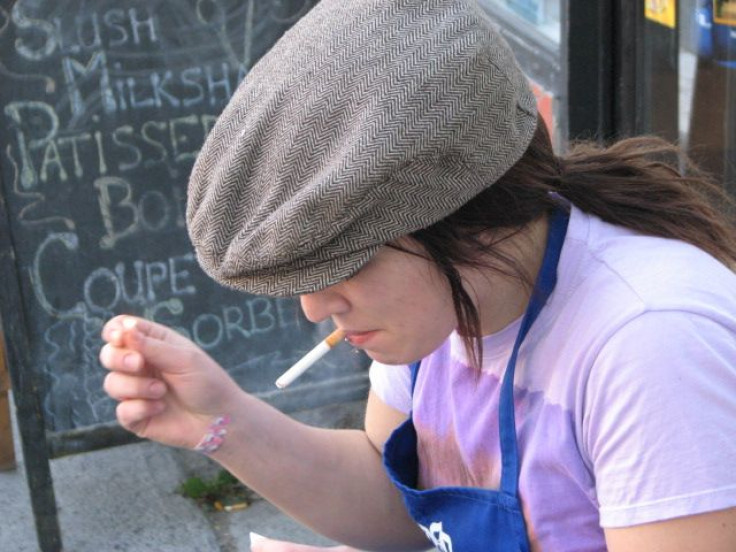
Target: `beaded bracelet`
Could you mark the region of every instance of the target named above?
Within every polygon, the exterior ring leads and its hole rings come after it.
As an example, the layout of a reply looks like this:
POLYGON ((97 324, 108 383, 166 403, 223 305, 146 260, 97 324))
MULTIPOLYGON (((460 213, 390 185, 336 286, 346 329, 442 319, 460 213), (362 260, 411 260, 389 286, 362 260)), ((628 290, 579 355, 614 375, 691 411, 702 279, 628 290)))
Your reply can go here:
POLYGON ((227 432, 226 426, 230 423, 230 417, 226 415, 216 418, 214 422, 210 425, 206 433, 199 443, 194 448, 195 451, 201 452, 207 454, 211 454, 218 450, 223 443, 227 432))

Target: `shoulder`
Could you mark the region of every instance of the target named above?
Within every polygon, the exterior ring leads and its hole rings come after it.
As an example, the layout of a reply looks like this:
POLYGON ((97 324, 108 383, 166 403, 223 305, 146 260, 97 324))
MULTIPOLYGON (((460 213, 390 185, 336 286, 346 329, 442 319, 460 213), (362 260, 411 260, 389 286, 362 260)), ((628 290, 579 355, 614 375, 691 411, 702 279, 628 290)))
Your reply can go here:
POLYGON ((568 231, 558 269, 558 283, 530 337, 530 343, 542 345, 541 350, 546 354, 553 352, 571 364, 578 382, 582 382, 603 351, 609 357, 636 350, 640 345, 648 347, 651 354, 658 352, 664 355, 673 345, 662 341, 682 332, 682 324, 711 328, 701 334, 711 339, 721 331, 732 339, 736 332, 736 275, 711 256, 695 247, 680 241, 643 236, 627 229, 611 225, 573 208, 568 231))
POLYGON ((563 250, 560 267, 559 306, 582 310, 585 314, 600 323, 608 323, 612 328, 645 312, 656 311, 681 311, 702 315, 732 326, 736 324, 736 274, 703 250, 681 241, 642 235, 628 229, 606 223, 573 207, 568 235, 563 250))
POLYGON ((736 300, 736 273, 700 248, 680 240, 643 235, 634 231, 604 222, 596 217, 578 212, 583 230, 587 229, 585 241, 592 257, 628 285, 632 291, 644 298, 655 300, 668 297, 668 289, 696 290, 706 288, 736 300))

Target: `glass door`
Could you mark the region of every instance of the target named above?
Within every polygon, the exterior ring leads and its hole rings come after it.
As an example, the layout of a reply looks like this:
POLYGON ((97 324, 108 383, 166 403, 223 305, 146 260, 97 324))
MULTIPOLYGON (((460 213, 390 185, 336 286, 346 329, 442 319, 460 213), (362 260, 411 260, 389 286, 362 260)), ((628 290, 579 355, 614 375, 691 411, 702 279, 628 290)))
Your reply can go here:
POLYGON ((679 54, 680 74, 680 132, 682 140, 689 153, 698 164, 722 181, 731 194, 736 195, 736 0, 681 0, 681 46, 679 54))

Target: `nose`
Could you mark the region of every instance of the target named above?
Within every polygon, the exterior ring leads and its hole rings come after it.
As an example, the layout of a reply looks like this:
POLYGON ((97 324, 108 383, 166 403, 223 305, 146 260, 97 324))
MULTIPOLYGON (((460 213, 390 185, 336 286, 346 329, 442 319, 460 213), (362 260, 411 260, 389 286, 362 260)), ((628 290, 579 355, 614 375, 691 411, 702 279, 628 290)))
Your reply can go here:
POLYGON ((302 310, 305 316, 310 322, 317 323, 330 317, 339 314, 343 314, 349 310, 349 303, 343 295, 332 286, 328 288, 309 294, 304 294, 300 296, 300 302, 302 310))

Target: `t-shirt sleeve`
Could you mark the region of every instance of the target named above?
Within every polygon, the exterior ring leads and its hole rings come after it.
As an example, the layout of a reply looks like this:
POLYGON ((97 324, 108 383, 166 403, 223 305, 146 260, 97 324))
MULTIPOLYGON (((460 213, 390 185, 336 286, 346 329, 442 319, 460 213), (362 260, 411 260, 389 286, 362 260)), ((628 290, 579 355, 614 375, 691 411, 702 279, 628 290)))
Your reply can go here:
POLYGON ((729 328, 706 317, 682 312, 651 312, 642 315, 617 331, 600 351, 586 384, 582 438, 582 446, 594 472, 601 527, 622 527, 728 508, 736 505, 736 323, 729 328))
POLYGON ((372 391, 387 405, 407 414, 410 412, 412 403, 411 390, 411 376, 410 367, 406 365, 387 365, 375 361, 371 363, 369 374, 372 391))

